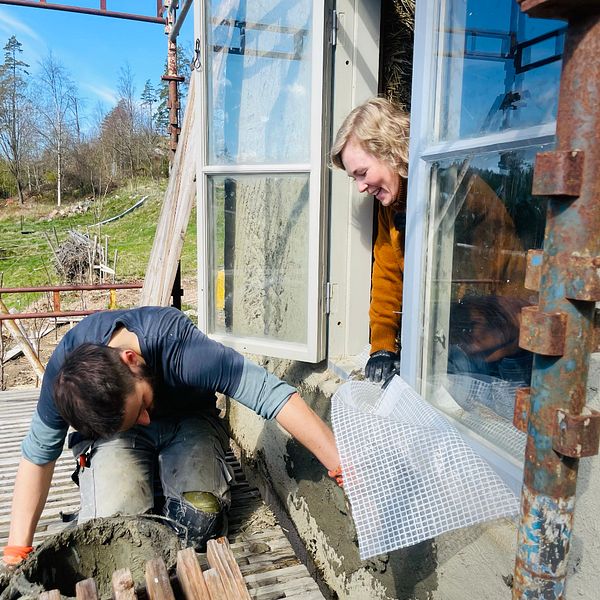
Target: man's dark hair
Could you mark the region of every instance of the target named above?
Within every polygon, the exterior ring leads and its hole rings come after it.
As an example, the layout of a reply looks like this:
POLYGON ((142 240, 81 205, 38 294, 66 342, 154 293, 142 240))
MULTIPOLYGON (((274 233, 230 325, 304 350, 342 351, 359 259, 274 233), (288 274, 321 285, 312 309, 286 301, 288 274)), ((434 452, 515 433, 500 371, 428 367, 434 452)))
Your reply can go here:
POLYGON ((95 344, 86 343, 73 350, 67 357, 57 375, 54 385, 54 398, 57 409, 63 418, 75 429, 88 439, 94 439, 108 437, 118 432, 122 424, 124 416, 125 398, 134 391, 136 377, 122 360, 119 349, 95 344))

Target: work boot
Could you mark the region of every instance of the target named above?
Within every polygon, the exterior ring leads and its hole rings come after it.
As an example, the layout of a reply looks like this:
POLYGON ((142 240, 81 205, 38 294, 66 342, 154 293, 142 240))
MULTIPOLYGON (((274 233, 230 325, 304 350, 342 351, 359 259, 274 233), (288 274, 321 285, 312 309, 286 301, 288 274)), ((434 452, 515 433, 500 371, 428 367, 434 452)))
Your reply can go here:
POLYGON ((178 532, 179 537, 183 539, 187 537, 187 546, 193 546, 197 552, 206 552, 206 542, 211 539, 225 535, 227 531, 227 522, 226 511, 217 497, 207 492, 186 492, 180 497, 169 497, 165 498, 164 514, 182 526, 178 532))

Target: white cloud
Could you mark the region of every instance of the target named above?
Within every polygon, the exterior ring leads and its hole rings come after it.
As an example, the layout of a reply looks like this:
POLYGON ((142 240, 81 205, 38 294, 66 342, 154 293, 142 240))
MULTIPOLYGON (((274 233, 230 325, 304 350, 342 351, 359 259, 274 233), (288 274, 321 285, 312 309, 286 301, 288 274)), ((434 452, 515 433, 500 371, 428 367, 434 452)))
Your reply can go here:
POLYGON ((112 105, 116 105, 118 99, 118 95, 116 91, 112 88, 104 86, 100 86, 85 82, 80 82, 80 88, 87 90, 99 99, 112 105))
POLYGON ((22 45, 23 55, 23 60, 33 67, 41 60, 42 56, 40 49, 46 48, 46 43, 40 35, 23 21, 15 18, 5 10, 0 9, 0 38, 5 39, 2 48, 13 34, 22 45))
POLYGON ((22 21, 11 16, 4 10, 0 8, 0 31, 9 36, 14 35, 18 37, 18 33, 26 36, 39 43, 44 43, 42 38, 30 27, 22 21))

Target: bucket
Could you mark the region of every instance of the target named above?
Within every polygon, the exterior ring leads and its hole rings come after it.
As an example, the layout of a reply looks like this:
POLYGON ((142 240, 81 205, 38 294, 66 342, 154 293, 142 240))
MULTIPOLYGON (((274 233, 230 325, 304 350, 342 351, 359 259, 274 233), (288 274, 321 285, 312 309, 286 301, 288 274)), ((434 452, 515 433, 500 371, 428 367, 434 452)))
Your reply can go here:
POLYGON ((112 575, 117 570, 125 568, 130 570, 137 587, 143 585, 147 561, 161 557, 170 571, 174 570, 178 551, 182 546, 174 530, 150 517, 136 516, 130 518, 118 517, 95 519, 73 528, 68 528, 60 533, 45 540, 15 572, 8 587, 0 596, 0 600, 11 600, 24 596, 38 596, 41 592, 58 589, 63 597, 75 597, 75 584, 84 579, 95 578, 100 598, 112 598, 112 575))

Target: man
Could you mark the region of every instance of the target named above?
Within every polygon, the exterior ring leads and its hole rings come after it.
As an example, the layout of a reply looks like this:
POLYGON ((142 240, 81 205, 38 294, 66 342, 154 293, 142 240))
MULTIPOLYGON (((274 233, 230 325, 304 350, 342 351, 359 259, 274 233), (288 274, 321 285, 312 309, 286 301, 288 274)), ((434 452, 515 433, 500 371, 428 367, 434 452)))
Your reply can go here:
POLYGON ((81 503, 79 521, 117 513, 136 514, 158 509, 189 529, 194 546, 201 549, 209 538, 222 534, 229 502, 229 483, 232 477, 224 460, 228 439, 215 412, 215 392, 225 393, 269 420, 273 418, 320 460, 333 476, 339 475, 339 458, 331 430, 304 402, 295 389, 233 350, 207 338, 180 311, 170 308, 146 307, 128 310, 106 311, 89 316, 68 332, 52 355, 44 377, 37 409, 22 447, 23 454, 15 483, 9 540, 3 554, 5 564, 18 564, 32 549, 33 536, 48 493, 56 459, 60 456, 69 424, 78 431, 69 440, 79 464, 81 503), (155 477, 160 480, 162 499, 155 501, 155 477))

